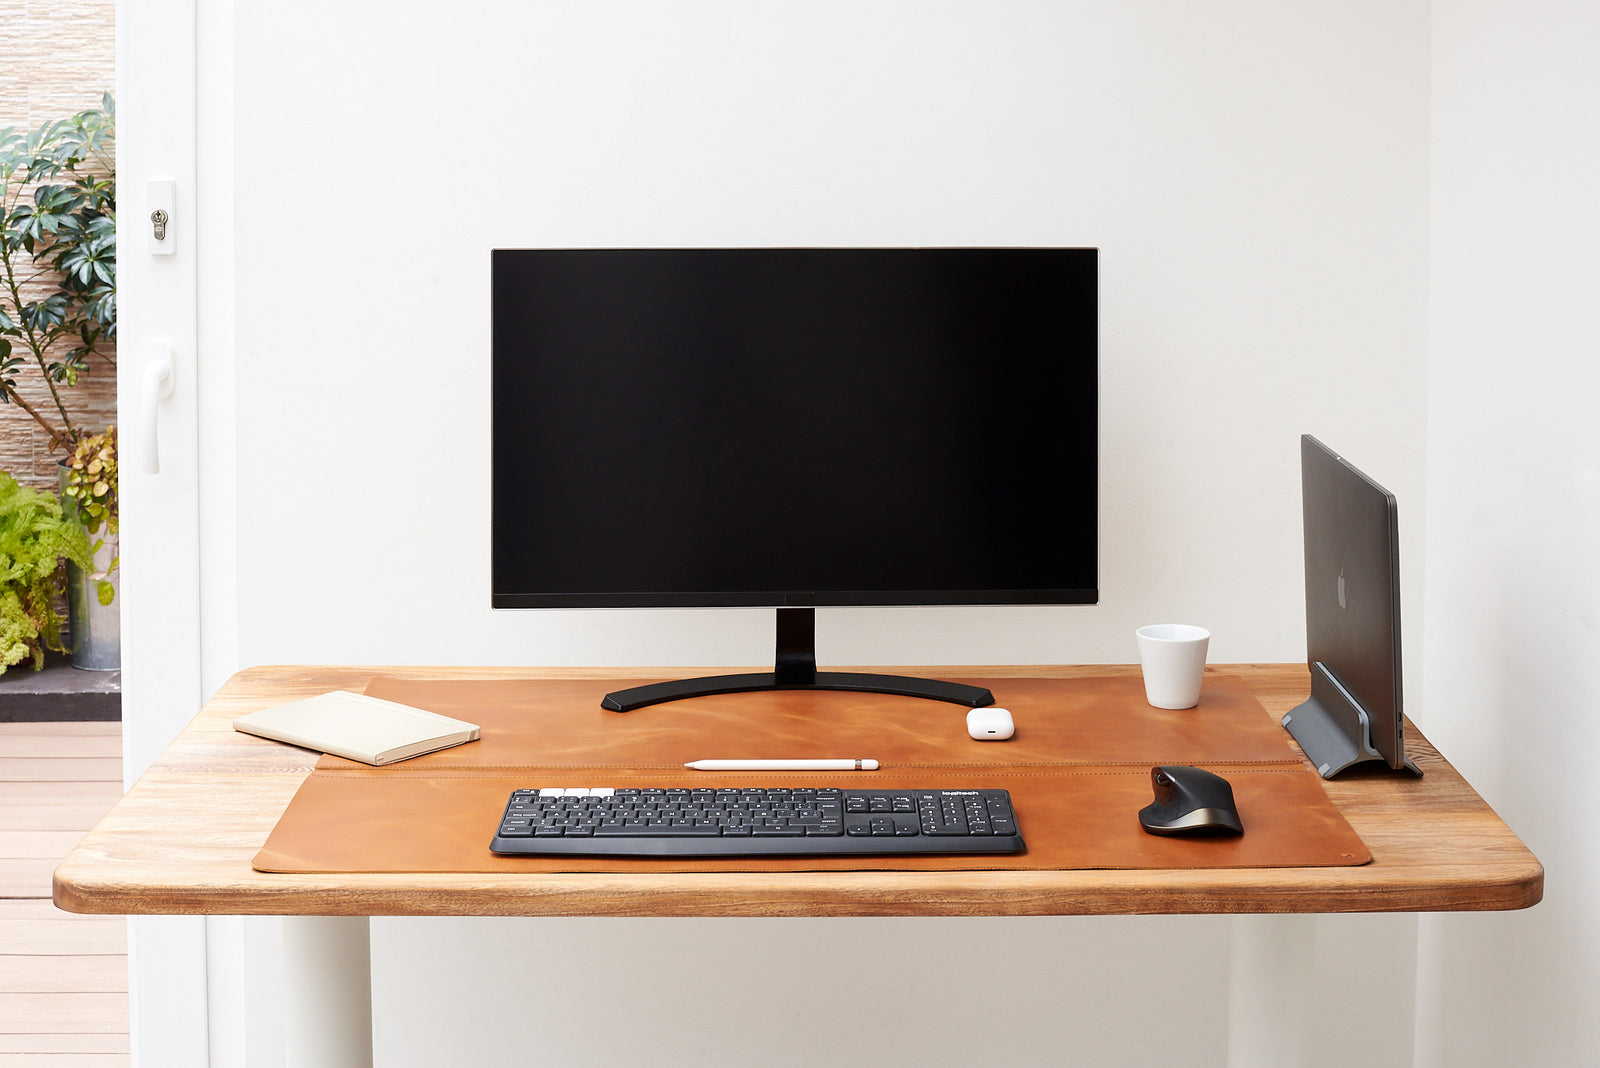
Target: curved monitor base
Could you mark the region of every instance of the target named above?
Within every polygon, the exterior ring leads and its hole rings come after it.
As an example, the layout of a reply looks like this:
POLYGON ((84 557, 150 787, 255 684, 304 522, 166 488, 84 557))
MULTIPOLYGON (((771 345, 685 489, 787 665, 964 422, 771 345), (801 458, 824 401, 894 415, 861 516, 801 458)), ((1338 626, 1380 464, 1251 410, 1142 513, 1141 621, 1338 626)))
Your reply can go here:
POLYGON ((993 704, 993 694, 985 688, 919 677, 849 672, 817 672, 815 646, 815 610, 809 607, 780 607, 776 616, 775 668, 773 672, 735 674, 685 679, 636 687, 607 694, 601 702, 604 709, 624 712, 656 703, 717 694, 771 690, 833 690, 879 693, 939 700, 975 707, 993 704))
POLYGON ((699 696, 768 690, 835 690, 890 694, 939 700, 975 707, 993 704, 994 698, 988 689, 945 681, 907 676, 844 672, 816 672, 811 680, 779 681, 776 671, 701 677, 635 687, 607 694, 602 701, 602 707, 616 712, 626 712, 652 704, 699 696))

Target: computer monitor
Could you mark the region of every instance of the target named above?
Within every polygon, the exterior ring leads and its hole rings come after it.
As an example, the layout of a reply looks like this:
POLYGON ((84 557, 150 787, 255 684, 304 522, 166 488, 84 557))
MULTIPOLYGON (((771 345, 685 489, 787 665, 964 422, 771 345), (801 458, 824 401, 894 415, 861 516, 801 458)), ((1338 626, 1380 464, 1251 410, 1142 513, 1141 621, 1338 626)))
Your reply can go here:
POLYGON ((1421 773, 1405 756, 1401 668, 1401 632, 1397 504, 1393 495, 1311 435, 1301 437, 1302 487, 1308 664, 1312 675, 1310 699, 1284 716, 1282 722, 1326 779, 1356 765, 1373 762, 1421 773))
POLYGON ((1097 250, 1087 248, 746 248, 497 250, 492 253, 493 321, 492 604, 498 608, 770 606, 779 609, 774 671, 665 683, 607 696, 616 711, 680 697, 763 688, 865 689, 982 705, 993 701, 987 690, 935 680, 815 670, 814 609, 820 606, 1084 604, 1097 601, 1097 250))

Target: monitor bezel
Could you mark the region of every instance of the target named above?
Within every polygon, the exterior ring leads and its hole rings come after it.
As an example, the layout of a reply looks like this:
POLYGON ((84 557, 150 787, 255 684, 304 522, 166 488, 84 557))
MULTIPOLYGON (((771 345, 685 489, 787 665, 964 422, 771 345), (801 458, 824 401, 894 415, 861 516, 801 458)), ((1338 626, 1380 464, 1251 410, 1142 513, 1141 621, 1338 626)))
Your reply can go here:
MULTIPOLYGON (((1093 368, 1089 377, 1094 390, 1095 433, 1091 450, 1095 496, 1090 506, 1094 586, 1065 588, 990 589, 798 590, 721 590, 550 592, 505 591, 497 588, 491 566, 491 606, 496 609, 581 609, 931 607, 1091 605, 1099 603, 1100 550, 1100 445, 1098 435, 1102 398, 1099 354, 1100 248, 1093 246, 771 246, 636 248, 620 247, 496 248, 491 251, 491 302, 498 288, 494 282, 505 254, 532 252, 655 251, 686 252, 826 250, 846 252, 911 251, 923 252, 1000 251, 1077 253, 1091 256, 1094 283, 1093 368)), ((495 382, 501 348, 496 317, 491 309, 491 389, 495 382)), ((491 561, 500 525, 491 515, 491 561)), ((495 486, 493 424, 491 420, 491 492, 495 486)), ((491 396, 491 418, 497 409, 491 396)))

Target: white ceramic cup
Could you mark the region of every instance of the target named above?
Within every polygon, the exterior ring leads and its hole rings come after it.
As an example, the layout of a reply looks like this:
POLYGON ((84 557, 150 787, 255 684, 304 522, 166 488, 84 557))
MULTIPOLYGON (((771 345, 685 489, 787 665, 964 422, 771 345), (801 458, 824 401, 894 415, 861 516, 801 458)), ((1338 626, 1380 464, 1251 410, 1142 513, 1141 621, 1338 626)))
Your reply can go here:
POLYGON ((1185 709, 1194 707, 1199 699, 1210 634, 1205 628, 1182 624, 1158 624, 1141 627, 1136 631, 1140 660, 1148 704, 1165 709, 1185 709))

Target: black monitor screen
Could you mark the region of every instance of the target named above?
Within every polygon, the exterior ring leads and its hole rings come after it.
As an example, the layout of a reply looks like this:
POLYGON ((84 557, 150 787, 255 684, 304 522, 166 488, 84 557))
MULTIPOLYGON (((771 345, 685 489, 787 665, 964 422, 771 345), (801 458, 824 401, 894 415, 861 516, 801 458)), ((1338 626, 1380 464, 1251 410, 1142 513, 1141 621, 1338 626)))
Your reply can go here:
POLYGON ((648 250, 495 250, 493 256, 493 603, 496 607, 757 606, 1092 603, 1097 597, 1097 252, 1092 249, 656 249, 648 250))

